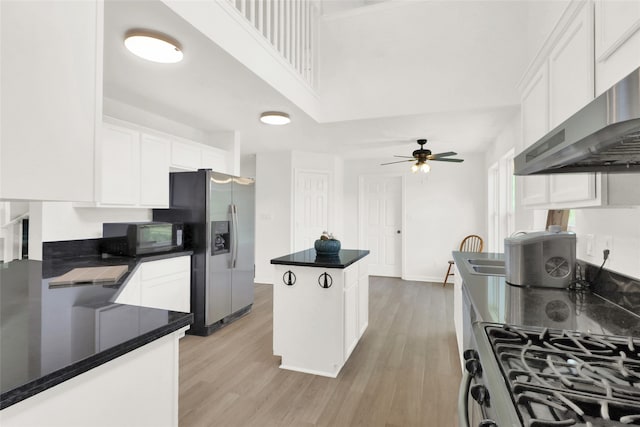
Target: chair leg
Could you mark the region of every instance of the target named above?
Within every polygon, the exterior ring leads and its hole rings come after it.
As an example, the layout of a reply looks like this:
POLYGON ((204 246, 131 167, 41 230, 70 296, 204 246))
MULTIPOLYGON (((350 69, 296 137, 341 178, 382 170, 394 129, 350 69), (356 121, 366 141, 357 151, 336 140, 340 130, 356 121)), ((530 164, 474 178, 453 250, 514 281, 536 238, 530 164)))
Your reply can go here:
POLYGON ((446 274, 443 283, 443 288, 446 285, 448 278, 450 274, 451 269, 453 264, 450 263, 446 274))

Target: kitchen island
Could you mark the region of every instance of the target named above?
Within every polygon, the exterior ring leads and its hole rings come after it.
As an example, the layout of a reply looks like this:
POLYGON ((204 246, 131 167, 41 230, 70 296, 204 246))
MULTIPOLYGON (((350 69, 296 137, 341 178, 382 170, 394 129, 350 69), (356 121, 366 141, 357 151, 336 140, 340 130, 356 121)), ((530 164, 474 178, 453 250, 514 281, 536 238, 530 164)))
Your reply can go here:
POLYGON ((318 256, 314 248, 270 260, 275 266, 273 309, 273 354, 282 357, 280 368, 335 378, 349 357, 368 325, 368 306, 369 286, 367 264, 362 259, 369 254, 369 250, 342 250, 334 257, 318 256))
POLYGON ((0 424, 7 427, 18 425, 108 426, 113 425, 177 425, 178 357, 178 341, 192 321, 193 314, 162 309, 115 303, 143 263, 189 257, 191 253, 187 251, 140 258, 117 258, 83 257, 42 261, 24 260, 0 264, 0 383, 1 389, 0 424), (62 286, 51 286, 50 281, 75 267, 127 265, 129 270, 116 282, 62 286))

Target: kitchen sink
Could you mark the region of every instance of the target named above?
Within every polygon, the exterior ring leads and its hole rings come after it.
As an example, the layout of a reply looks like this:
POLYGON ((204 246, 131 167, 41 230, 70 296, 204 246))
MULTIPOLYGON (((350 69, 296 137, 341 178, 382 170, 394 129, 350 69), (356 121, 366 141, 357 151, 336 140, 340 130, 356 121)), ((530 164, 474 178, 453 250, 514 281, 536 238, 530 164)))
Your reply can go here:
POLYGON ((505 269, 504 264, 500 265, 473 265, 472 267, 475 273, 485 275, 491 275, 496 276, 505 275, 505 269))
POLYGON ((505 262, 503 261, 505 260, 489 259, 468 259, 467 262, 472 265, 477 266, 497 266, 504 267, 505 262))

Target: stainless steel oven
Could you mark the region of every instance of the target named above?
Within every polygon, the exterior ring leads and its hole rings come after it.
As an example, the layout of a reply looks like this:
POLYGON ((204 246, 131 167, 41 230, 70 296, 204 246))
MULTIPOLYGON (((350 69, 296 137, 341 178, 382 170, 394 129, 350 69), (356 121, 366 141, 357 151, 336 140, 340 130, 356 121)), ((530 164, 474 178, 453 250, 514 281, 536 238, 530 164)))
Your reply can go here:
POLYGON ((459 395, 459 425, 463 427, 512 427, 534 426, 617 427, 640 425, 640 339, 629 336, 601 335, 568 330, 478 322, 473 325, 472 345, 464 353, 465 362, 464 373, 459 395))
POLYGON ((463 375, 459 391, 458 408, 459 427, 502 427, 521 426, 499 368, 495 362, 490 343, 483 339, 482 323, 477 322, 473 324, 472 333, 468 341, 469 347, 463 352, 464 360, 463 375))

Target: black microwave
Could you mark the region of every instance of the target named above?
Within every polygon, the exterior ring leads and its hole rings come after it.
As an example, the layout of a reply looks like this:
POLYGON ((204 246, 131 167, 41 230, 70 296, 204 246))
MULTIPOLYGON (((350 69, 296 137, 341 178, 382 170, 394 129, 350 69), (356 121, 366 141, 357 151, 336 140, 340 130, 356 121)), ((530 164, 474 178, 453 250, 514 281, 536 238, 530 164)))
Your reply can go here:
POLYGON ((184 247, 183 238, 183 225, 178 223, 156 222, 135 222, 131 223, 103 223, 102 252, 114 255, 134 256, 164 252, 182 249, 184 247))

